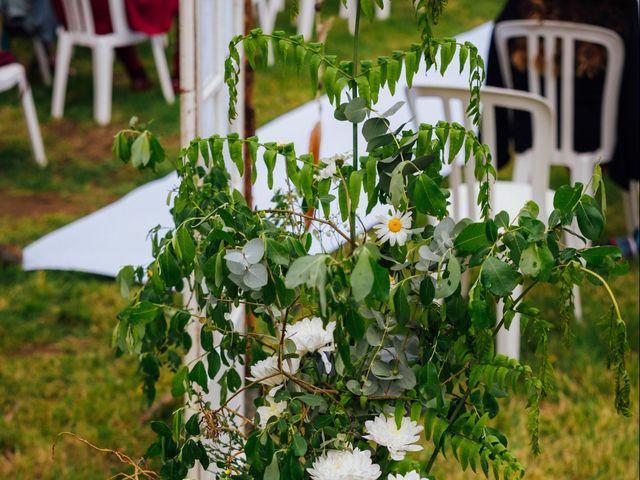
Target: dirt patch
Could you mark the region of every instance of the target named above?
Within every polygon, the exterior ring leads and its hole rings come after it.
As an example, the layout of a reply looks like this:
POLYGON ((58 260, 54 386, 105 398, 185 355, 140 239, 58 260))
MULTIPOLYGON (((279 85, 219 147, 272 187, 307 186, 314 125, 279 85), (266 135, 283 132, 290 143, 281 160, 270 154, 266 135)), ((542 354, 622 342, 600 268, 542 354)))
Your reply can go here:
MULTIPOLYGON (((83 195, 61 195, 57 192, 23 193, 11 191, 0 190, 0 217, 19 218, 33 218, 60 213, 75 215, 87 214, 97 208, 96 202, 97 198, 93 195, 81 194, 83 195)), ((102 205, 117 200, 117 196, 106 195, 107 198, 100 198, 102 205)))
POLYGON ((83 160, 96 161, 103 161, 110 158, 114 135, 121 129, 115 126, 111 126, 81 125, 74 121, 69 119, 61 119, 52 121, 47 126, 47 136, 64 142, 66 152, 81 152, 83 160))
POLYGON ((64 342, 49 344, 27 344, 23 345, 18 349, 5 354, 6 356, 13 357, 26 357, 33 356, 56 355, 74 353, 83 350, 95 349, 101 342, 95 339, 87 338, 67 338, 64 342))

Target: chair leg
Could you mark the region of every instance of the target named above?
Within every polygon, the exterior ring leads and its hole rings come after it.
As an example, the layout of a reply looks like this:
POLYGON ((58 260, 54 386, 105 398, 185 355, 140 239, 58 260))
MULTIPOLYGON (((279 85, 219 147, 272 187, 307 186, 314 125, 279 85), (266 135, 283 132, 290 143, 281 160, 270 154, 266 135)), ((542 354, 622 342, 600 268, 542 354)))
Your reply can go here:
MULTIPOLYGON (((520 322, 520 314, 516 314, 512 320, 511 324, 508 330, 503 327, 499 330, 496 339, 496 349, 497 353, 501 354, 514 359, 519 360, 520 356, 520 345, 521 341, 520 322)), ((504 305, 502 301, 497 304, 497 314, 498 322, 502 317, 504 305)), ((521 285, 518 285, 514 290, 512 294, 514 298, 520 296, 523 290, 521 285)))
POLYGON ((640 222, 639 201, 639 181, 631 180, 629 184, 629 189, 627 192, 623 192, 623 199, 625 214, 625 219, 627 234, 632 235, 639 226, 640 222))
POLYGON ((46 50, 42 42, 38 38, 33 38, 33 42, 34 50, 36 57, 41 76, 44 84, 48 86, 51 85, 52 79, 47 55, 46 50))
POLYGON ((162 92, 167 103, 172 104, 175 100, 172 84, 163 44, 163 36, 156 36, 150 37, 151 46, 162 92))
POLYGON ((109 123, 111 118, 113 72, 114 49, 109 45, 101 43, 93 47, 93 68, 94 90, 94 119, 100 125, 105 125, 109 123))
POLYGON ((51 115, 55 118, 60 118, 63 116, 66 91, 70 64, 73 52, 73 44, 70 37, 63 33, 58 36, 56 59, 56 65, 53 86, 52 108, 51 115))
POLYGON ((310 41, 313 32, 315 13, 315 0, 300 0, 300 10, 297 19, 297 33, 305 38, 305 40, 310 41))
POLYGON ((33 152, 36 162, 43 167, 47 165, 47 161, 36 111, 30 87, 26 79, 26 74, 19 84, 21 101, 31 142, 33 152))

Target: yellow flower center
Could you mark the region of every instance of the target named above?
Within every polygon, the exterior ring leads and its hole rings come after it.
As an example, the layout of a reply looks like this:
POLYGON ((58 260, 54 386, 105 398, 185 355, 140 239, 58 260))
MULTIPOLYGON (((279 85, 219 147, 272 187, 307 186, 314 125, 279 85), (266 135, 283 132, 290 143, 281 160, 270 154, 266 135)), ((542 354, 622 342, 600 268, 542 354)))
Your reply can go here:
POLYGON ((391 218, 388 222, 388 228, 391 232, 395 233, 399 232, 402 228, 402 224, 399 218, 391 218))

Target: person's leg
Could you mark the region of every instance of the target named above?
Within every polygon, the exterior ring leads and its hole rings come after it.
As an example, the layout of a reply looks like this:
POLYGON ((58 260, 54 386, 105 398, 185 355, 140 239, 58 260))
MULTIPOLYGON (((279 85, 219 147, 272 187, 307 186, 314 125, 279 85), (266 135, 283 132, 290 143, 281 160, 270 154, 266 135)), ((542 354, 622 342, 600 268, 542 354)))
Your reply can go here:
POLYGON ((116 54, 118 58, 124 65, 131 82, 131 88, 136 91, 143 91, 148 89, 151 87, 151 83, 147 75, 143 65, 139 57, 135 46, 131 45, 126 47, 116 48, 116 54))

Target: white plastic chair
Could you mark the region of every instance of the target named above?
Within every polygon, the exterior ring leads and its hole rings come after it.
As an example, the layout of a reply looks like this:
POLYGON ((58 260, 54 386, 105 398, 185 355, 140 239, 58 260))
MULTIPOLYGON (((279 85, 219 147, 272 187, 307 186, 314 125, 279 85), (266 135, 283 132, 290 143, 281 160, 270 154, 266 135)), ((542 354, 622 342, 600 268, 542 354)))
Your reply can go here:
POLYGON ((62 0, 68 27, 58 29, 58 42, 53 91, 52 114, 53 118, 62 118, 66 88, 73 48, 77 45, 91 48, 93 52, 94 96, 94 118, 98 124, 104 125, 110 123, 111 113, 114 49, 142 42, 149 38, 163 95, 168 103, 173 103, 175 99, 164 49, 164 35, 156 35, 150 36, 132 31, 128 25, 123 0, 109 0, 109 7, 113 32, 106 34, 96 34, 90 0, 62 0))
MULTIPOLYGON (((303 35, 305 39, 309 40, 313 32, 314 25, 315 9, 316 0, 299 0, 299 12, 297 20, 298 34, 303 35)), ((348 19, 348 25, 350 33, 354 35, 355 29, 356 12, 355 7, 355 0, 347 0, 347 4, 346 8, 340 1, 340 8, 339 13, 340 17, 348 19)), ((376 7, 376 18, 383 20, 389 18, 391 11, 391 0, 384 0, 384 8, 380 9, 376 7)))
POLYGON ((5 91, 17 86, 19 90, 19 94, 21 99, 34 156, 39 165, 46 166, 47 162, 36 111, 29 83, 28 83, 24 67, 18 63, 12 63, 0 67, 0 91, 5 91))
MULTIPOLYGON (((528 153, 535 161, 536 171, 530 182, 514 181, 493 181, 490 188, 490 197, 493 211, 497 213, 502 210, 508 211, 511 220, 515 218, 522 207, 529 200, 536 201, 544 218, 553 210, 553 198, 554 192, 548 189, 549 179, 549 161, 551 154, 553 136, 553 111, 549 102, 541 96, 524 92, 493 87, 486 87, 481 91, 483 140, 494 153, 496 142, 495 107, 525 111, 531 114, 534 133, 532 147, 528 153)), ((470 100, 469 89, 462 87, 437 87, 416 86, 406 90, 408 102, 414 121, 418 126, 420 115, 419 99, 429 99, 437 101, 440 106, 429 105, 430 108, 442 108, 443 120, 462 122, 467 130, 473 127, 470 120, 464 113, 470 100)), ((458 158, 452 166, 450 177, 451 200, 453 208, 453 218, 457 220, 464 218, 480 219, 481 213, 476 202, 479 186, 474 174, 474 162, 471 158, 464 167, 458 158)), ((497 348, 498 352, 517 359, 520 351, 520 317, 516 314, 508 331, 504 328, 499 331, 497 337, 497 348)), ((514 291, 515 298, 523 291, 519 285, 514 291)), ((499 317, 503 306, 499 305, 499 317)))
MULTIPOLYGON (((561 92, 561 106, 556 115, 561 128, 561 137, 558 147, 555 143, 551 164, 569 167, 572 182, 581 182, 586 185, 590 181, 595 165, 599 162, 605 163, 611 160, 616 140, 617 113, 624 58, 624 43, 618 34, 611 30, 597 26, 558 21, 520 20, 498 22, 495 27, 495 40, 501 72, 507 88, 513 88, 509 52, 509 40, 519 38, 526 38, 527 53, 528 88, 531 92, 544 95, 555 109, 558 96, 561 92), (603 91, 600 123, 601 127, 600 145, 597 150, 590 152, 577 152, 574 148, 574 108, 575 52, 576 42, 586 42, 598 45, 605 49, 607 62, 603 91), (536 59, 542 55, 546 66, 554 65, 554 59, 561 58, 560 71, 560 92, 558 92, 554 68, 546 68, 541 76, 535 65, 536 59), (543 78, 545 89, 544 93, 542 89, 543 78)), ((525 175, 529 167, 525 162, 520 167, 525 175)))
MULTIPOLYGON (((561 106, 556 114, 561 130, 561 138, 553 143, 552 164, 569 167, 571 183, 580 182, 586 185, 590 182, 596 163, 610 161, 615 147, 618 104, 624 57, 624 43, 618 34, 611 30, 596 26, 563 21, 539 20, 512 20, 497 23, 495 27, 495 40, 501 72, 507 88, 513 88, 509 52, 510 39, 525 38, 527 47, 528 88, 530 92, 545 95, 555 110, 559 93, 561 93, 561 106), (574 92, 576 42, 586 42, 605 47, 607 62, 602 98, 600 148, 591 152, 577 152, 574 148, 574 126, 573 122, 575 109, 574 92), (558 92, 554 68, 545 68, 542 76, 534 63, 539 57, 544 58, 544 65, 551 66, 555 64, 555 59, 560 57, 560 92, 558 92), (544 77, 545 92, 541 91, 544 77)), ((515 168, 518 179, 532 174, 532 162, 525 155, 518 158, 515 168)), ((574 291, 577 318, 582 319, 580 290, 575 286, 574 291)), ((578 238, 571 236, 567 240, 569 245, 575 247, 583 246, 578 238)), ((626 212, 637 211, 637 206, 633 206, 628 195, 625 207, 626 212)), ((578 231, 576 221, 573 230, 578 231)), ((626 214, 627 220, 633 214, 626 214)))

